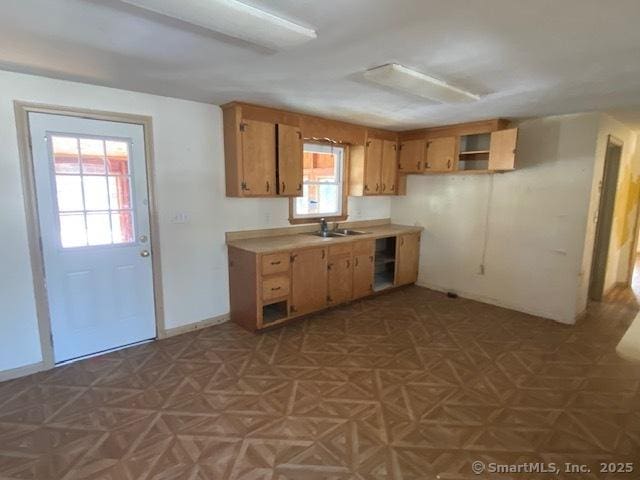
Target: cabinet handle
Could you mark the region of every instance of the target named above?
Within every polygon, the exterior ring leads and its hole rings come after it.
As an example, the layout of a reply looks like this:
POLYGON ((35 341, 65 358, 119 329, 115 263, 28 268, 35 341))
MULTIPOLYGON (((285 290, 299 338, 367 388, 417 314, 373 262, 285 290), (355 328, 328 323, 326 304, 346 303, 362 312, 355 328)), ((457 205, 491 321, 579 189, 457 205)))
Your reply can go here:
POLYGON ((326 298, 327 302, 331 302, 333 301, 331 296, 329 295, 328 294, 326 298))
POLYGON ((298 189, 296 190, 301 191, 302 189, 302 183, 299 183, 298 185, 298 189))
POLYGON ((369 188, 367 184, 364 185, 364 190, 367 191, 369 191, 369 188))
POLYGON ((330 262, 327 266, 327 270, 331 270, 332 269, 332 265, 330 262))
POLYGON ((350 260, 347 260, 346 263, 346 268, 350 268, 350 260))
POLYGON ((376 187, 375 191, 378 192, 379 190, 379 185, 380 184, 376 183, 376 187))
POLYGON ((291 305, 290 307, 290 311, 293 313, 298 311, 297 310, 295 306, 291 305))
POLYGON ((451 160, 450 158, 447 162, 447 168, 449 169, 451 166, 451 160))
POLYGON ((250 191, 250 188, 248 188, 246 182, 242 182, 241 185, 241 190, 246 191, 250 191))
POLYGON ((281 263, 281 261, 273 261, 269 263, 272 265, 280 265, 281 263))
POLYGON ((403 168, 402 169, 402 165, 399 161, 398 164, 398 170, 402 170, 403 168))
POLYGON ((417 163, 417 170, 420 170, 421 163, 419 160, 417 163))
POLYGON ((326 252, 323 248, 322 253, 322 259, 325 259, 326 253, 326 252))
POLYGON ((382 191, 384 192, 386 189, 386 185, 384 182, 382 185, 382 191))
POLYGON ((286 189, 286 186, 285 182, 282 182, 282 193, 285 193, 286 189))
POLYGON ((425 169, 430 169, 431 167, 429 163, 425 163, 425 169))
POLYGON ((271 291, 276 291, 281 290, 281 289, 280 285, 279 287, 273 287, 272 286, 271 291))
POLYGON ((394 183, 391 187, 391 191, 395 191, 395 185, 394 183))
POLYGON ((295 133, 297 133, 298 139, 300 139, 301 141, 302 137, 302 134, 300 130, 299 130, 295 133))
POLYGON ((295 260, 297 256, 297 254, 292 254, 290 257, 290 261, 292 264, 295 260))
POLYGON ((270 190, 270 185, 269 181, 266 181, 266 191, 269 192, 270 190))
POLYGON ((354 261, 355 265, 355 267, 358 267, 359 263, 358 257, 356 257, 354 261))

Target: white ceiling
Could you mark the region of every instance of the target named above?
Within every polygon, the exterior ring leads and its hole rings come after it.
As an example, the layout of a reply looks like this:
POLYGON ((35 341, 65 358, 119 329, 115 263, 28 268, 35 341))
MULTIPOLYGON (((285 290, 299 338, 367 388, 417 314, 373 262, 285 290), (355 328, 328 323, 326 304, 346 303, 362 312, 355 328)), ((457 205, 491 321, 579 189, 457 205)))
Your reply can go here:
POLYGON ((268 0, 245 0, 251 4, 317 30, 319 39, 287 51, 272 52, 113 0, 2 0, 0 19, 0 68, 219 104, 236 99, 350 120, 374 126, 398 129, 498 117, 514 118, 597 110, 619 112, 619 118, 630 118, 635 128, 640 128, 640 115, 627 112, 640 111, 640 2, 636 0, 535 0, 268 0), (480 102, 457 105, 434 105, 423 99, 364 83, 362 71, 389 62, 400 63, 470 91, 487 94, 480 102))

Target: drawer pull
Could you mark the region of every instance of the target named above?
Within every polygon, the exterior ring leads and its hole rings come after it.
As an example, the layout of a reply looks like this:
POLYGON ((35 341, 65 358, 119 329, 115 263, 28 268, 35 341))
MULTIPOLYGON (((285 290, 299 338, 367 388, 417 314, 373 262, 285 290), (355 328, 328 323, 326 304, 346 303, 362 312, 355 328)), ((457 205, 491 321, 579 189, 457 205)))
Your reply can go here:
POLYGON ((271 265, 280 265, 281 263, 281 261, 277 261, 273 262, 272 260, 271 265))
POLYGON ((273 287, 272 286, 271 291, 276 291, 281 290, 281 289, 280 285, 279 287, 273 287))

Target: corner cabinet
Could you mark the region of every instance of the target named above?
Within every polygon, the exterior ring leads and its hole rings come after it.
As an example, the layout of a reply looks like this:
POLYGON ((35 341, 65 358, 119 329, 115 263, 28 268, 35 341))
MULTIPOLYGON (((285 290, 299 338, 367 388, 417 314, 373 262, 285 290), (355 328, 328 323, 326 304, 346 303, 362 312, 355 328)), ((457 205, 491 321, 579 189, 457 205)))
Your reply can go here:
POLYGON ((303 139, 298 116, 268 109, 237 104, 228 104, 223 107, 226 189, 227 196, 242 197, 301 196, 302 192, 303 139))
POLYGON ((265 254, 255 253, 229 245, 229 268, 231 319, 249 330, 259 330, 280 324, 297 317, 375 294, 390 288, 415 283, 418 274, 420 232, 413 232, 375 239, 355 240, 335 243, 326 247, 310 247, 265 254), (377 287, 378 263, 389 272, 383 288, 377 287), (392 247, 377 251, 377 244, 392 247))

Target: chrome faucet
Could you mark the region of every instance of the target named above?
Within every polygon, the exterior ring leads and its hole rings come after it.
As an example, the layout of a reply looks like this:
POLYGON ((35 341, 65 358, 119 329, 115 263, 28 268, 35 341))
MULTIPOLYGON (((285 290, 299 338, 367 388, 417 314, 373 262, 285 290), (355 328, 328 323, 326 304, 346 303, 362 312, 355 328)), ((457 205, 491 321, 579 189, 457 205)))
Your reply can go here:
POLYGON ((329 232, 328 225, 325 218, 321 218, 320 221, 320 230, 323 234, 327 234, 329 232))

